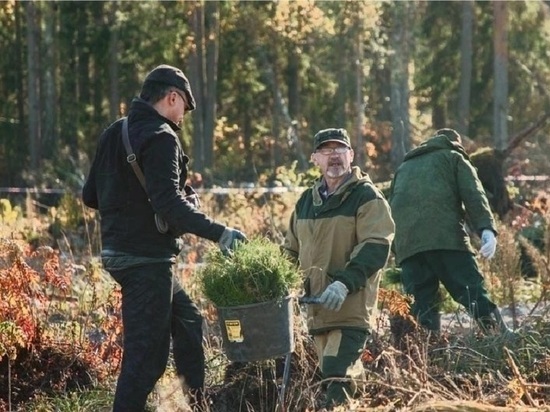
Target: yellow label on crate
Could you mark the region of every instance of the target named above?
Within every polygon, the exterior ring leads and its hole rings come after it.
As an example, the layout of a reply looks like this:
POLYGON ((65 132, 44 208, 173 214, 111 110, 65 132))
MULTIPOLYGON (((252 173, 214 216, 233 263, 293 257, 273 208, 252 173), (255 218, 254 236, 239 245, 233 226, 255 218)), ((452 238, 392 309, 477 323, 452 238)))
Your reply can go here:
POLYGON ((241 325, 240 321, 238 320, 225 320, 225 324, 229 343, 230 342, 243 342, 244 338, 242 334, 241 325))

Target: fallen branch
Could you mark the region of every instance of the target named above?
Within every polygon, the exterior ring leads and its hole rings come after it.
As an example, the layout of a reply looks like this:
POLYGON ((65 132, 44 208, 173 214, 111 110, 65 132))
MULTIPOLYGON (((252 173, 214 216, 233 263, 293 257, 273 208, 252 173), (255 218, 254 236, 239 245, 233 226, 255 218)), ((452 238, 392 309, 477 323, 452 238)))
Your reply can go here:
POLYGON ((525 139, 543 127, 546 122, 550 117, 550 113, 546 113, 531 125, 519 132, 515 135, 510 138, 508 146, 502 153, 502 160, 509 156, 512 151, 525 139))
POLYGON ((536 407, 537 405, 531 395, 529 391, 525 381, 513 359, 511 355, 511 351, 505 346, 503 349, 507 357, 509 365, 513 373, 520 385, 526 398, 531 406, 536 407))

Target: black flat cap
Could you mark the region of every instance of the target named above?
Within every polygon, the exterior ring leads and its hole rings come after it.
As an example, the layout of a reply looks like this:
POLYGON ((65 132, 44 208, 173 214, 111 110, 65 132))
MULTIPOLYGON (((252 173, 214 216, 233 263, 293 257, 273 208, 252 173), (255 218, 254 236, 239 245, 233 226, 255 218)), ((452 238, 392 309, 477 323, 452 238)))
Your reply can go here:
POLYGON ((187 111, 191 111, 195 109, 196 105, 191 89, 190 84, 187 78, 181 70, 173 66, 163 64, 158 66, 148 73, 144 81, 144 84, 148 82, 156 82, 172 86, 184 92, 187 99, 187 111))

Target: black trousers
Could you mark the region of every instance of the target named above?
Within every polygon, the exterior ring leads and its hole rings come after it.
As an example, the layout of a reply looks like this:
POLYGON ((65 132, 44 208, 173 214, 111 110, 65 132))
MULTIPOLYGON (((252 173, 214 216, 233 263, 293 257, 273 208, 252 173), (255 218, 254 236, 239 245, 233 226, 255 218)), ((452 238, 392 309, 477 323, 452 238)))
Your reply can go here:
POLYGON ((202 318, 198 309, 182 288, 178 280, 173 273, 172 263, 154 263, 111 272, 112 277, 119 283, 122 289, 123 353, 121 371, 118 378, 113 408, 113 412, 140 412, 144 410, 148 396, 164 372, 168 361, 171 337, 177 375, 185 379, 186 386, 194 390, 202 390, 204 384, 205 362, 202 341, 202 318))

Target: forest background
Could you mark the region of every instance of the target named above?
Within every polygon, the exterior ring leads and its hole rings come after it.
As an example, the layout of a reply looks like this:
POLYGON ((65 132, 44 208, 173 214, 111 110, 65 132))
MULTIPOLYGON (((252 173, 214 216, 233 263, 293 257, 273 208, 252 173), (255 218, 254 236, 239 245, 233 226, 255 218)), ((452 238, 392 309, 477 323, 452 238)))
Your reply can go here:
MULTIPOLYGON (((186 118, 179 138, 192 160, 193 184, 201 187, 205 212, 252 235, 268 235, 279 242, 298 192, 315 174, 308 163, 314 132, 327 127, 345 127, 352 137, 356 163, 384 188, 406 153, 440 127, 454 127, 466 137, 467 150, 479 154, 475 161, 499 218, 499 250, 494 261, 482 265, 493 298, 513 308, 513 326, 518 326, 519 301, 535 302, 534 308, 547 307, 550 273, 548 178, 550 166, 550 90, 550 4, 545 1, 362 1, 147 1, 0 1, 0 6, 0 164, 0 411, 19 404, 25 411, 51 410, 29 406, 38 388, 56 403, 68 402, 67 411, 108 410, 120 357, 121 327, 116 289, 101 270, 97 255, 100 245, 96 215, 78 201, 101 130, 126 113, 147 72, 162 62, 178 66, 188 75, 199 107, 186 118), (81 388, 105 390, 88 409, 74 407, 89 401, 79 397, 81 388), (290 190, 286 197, 277 192, 266 197, 257 187, 276 187, 290 190), (531 273, 523 272, 521 256, 531 258, 531 273), (523 284, 523 274, 539 279, 535 286, 523 284), (221 189, 229 187, 237 189, 227 196, 221 189), (519 206, 511 215, 511 201, 519 206)), ((425 344, 399 349, 377 340, 364 357, 373 379, 361 405, 421 406, 426 399, 475 399, 498 405, 549 405, 545 382, 550 379, 548 323, 537 323, 538 338, 518 341, 513 360, 502 347, 505 343, 470 335, 450 352, 428 352, 425 344)), ((254 400, 241 398, 254 372, 247 369, 243 381, 229 380, 216 335, 209 333, 209 383, 218 385, 219 411, 238 410, 232 405, 253 405, 260 411, 277 402, 272 383, 252 390, 254 400)), ((293 378, 292 403, 298 411, 312 408, 319 396, 314 363, 301 345, 293 378)), ((202 298, 192 277, 209 243, 189 236, 178 264, 184 281, 210 323, 216 318, 213 308, 202 298)), ((390 261, 384 280, 399 272, 390 261)))
MULTIPOLYGON (((3 51, 0 72, 0 186, 58 188, 80 190, 99 135, 108 124, 124 114, 147 72, 162 62, 181 67, 190 79, 199 106, 186 120, 180 137, 191 158, 191 170, 201 174, 205 186, 250 183, 269 185, 275 180, 277 166, 307 170, 313 133, 325 127, 346 127, 352 136, 357 164, 370 172, 375 181, 388 180, 405 153, 440 127, 454 127, 479 145, 505 150, 511 136, 536 122, 549 111, 550 6, 544 1, 486 2, 464 1, 457 2, 417 1, 391 2, 350 1, 206 2, 3 1, 0 5, 0 45, 3 51)), ((548 146, 547 128, 542 128, 524 143, 517 172, 528 175, 546 174, 548 146)))

